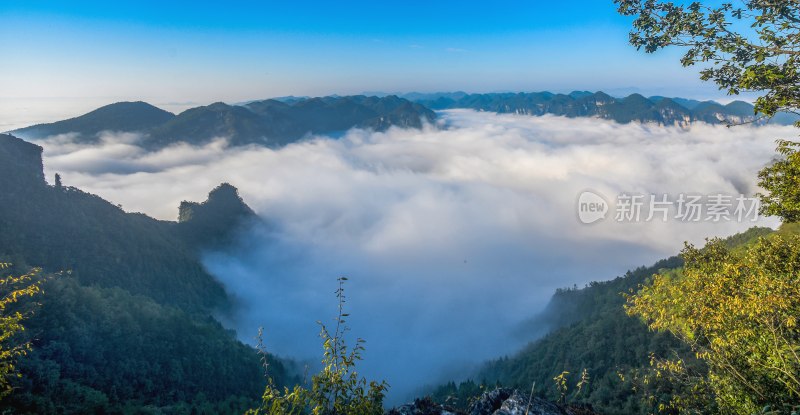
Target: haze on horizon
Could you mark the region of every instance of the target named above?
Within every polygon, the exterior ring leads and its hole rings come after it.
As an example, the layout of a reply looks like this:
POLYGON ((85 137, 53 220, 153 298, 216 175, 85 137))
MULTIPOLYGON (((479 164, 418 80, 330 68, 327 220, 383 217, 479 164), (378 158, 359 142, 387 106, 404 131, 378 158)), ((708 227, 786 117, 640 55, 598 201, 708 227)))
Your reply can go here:
POLYGON ((725 100, 725 94, 698 80, 696 71, 679 67, 678 50, 650 55, 641 54, 626 43, 630 20, 617 14, 612 1, 581 0, 570 2, 509 2, 501 4, 465 4, 455 1, 386 3, 355 1, 334 3, 318 1, 295 4, 271 2, 235 1, 221 8, 217 3, 193 2, 163 2, 152 8, 149 1, 107 3, 94 0, 67 2, 36 2, 13 0, 0 3, 0 50, 4 63, 0 68, 0 110, 5 115, 0 131, 73 117, 112 102, 143 100, 174 112, 218 101, 230 103, 288 95, 309 96, 360 94, 368 91, 397 92, 465 91, 469 92, 602 90, 615 96, 633 93, 725 100))

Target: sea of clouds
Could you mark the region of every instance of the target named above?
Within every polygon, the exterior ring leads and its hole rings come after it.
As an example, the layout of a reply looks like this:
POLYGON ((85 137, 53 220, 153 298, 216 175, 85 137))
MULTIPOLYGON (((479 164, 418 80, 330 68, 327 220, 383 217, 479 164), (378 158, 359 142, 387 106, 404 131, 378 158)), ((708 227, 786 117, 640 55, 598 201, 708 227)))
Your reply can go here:
POLYGON ((231 182, 267 225, 249 230, 238 246, 224 252, 210 252, 203 258, 207 267, 242 305, 229 321, 244 341, 251 341, 259 326, 265 326, 265 342, 272 353, 304 359, 320 356, 317 319, 331 324, 336 312, 336 277, 346 276, 351 335, 367 339, 364 372, 392 384, 392 401, 402 400, 421 386, 466 373, 482 360, 514 352, 535 333, 518 333, 520 324, 541 310, 556 288, 614 278, 629 269, 678 253, 684 242, 703 243, 705 237, 730 235, 755 225, 777 226, 776 220, 700 222, 663 221, 616 222, 613 206, 605 219, 587 226, 579 221, 576 208, 579 193, 590 189, 612 204, 620 193, 649 194, 754 195, 756 173, 774 157, 775 139, 795 136, 793 127, 713 126, 698 123, 687 129, 633 123, 625 125, 598 119, 504 115, 466 110, 442 111, 440 124, 420 130, 391 129, 386 132, 352 130, 339 138, 315 137, 278 149, 227 146, 224 137, 204 146, 176 145, 153 153, 141 149, 137 134, 106 133, 98 145, 76 145, 69 135, 43 140, 47 177, 60 172, 63 182, 156 218, 174 220, 181 200, 205 201, 207 192, 222 182, 231 182))

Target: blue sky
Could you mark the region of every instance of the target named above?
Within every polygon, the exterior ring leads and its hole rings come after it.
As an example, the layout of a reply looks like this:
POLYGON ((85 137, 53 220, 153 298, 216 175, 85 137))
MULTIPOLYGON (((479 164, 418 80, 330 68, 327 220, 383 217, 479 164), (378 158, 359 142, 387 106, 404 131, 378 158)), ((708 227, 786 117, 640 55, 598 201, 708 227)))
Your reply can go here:
POLYGON ((461 90, 470 92, 604 90, 616 95, 633 91, 703 98, 719 97, 714 86, 698 82, 696 71, 680 68, 678 50, 647 56, 626 44, 631 19, 618 16, 612 0, 469 2, 380 1, 298 2, 250 1, 207 2, 147 1, 79 1, 4 0, 0 5, 0 100, 21 99, 76 99, 107 101, 140 99, 170 107, 219 101, 231 102, 285 95, 353 94, 368 91, 391 92, 461 90))

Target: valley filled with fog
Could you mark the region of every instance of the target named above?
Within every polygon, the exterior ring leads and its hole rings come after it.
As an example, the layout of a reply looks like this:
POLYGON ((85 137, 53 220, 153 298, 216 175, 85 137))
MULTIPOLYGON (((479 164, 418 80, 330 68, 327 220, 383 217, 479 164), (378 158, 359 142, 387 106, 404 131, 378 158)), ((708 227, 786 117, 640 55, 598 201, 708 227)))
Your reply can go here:
POLYGON ((685 241, 701 243, 710 235, 727 236, 754 226, 776 226, 777 220, 701 222, 660 221, 616 222, 612 209, 605 220, 587 225, 577 219, 577 196, 588 189, 612 201, 618 194, 756 194, 755 174, 774 157, 775 139, 794 136, 793 126, 731 127, 695 123, 687 129, 639 123, 622 124, 593 118, 535 117, 460 110, 440 111, 438 124, 418 130, 391 128, 385 133, 354 129, 337 138, 316 136, 276 149, 257 146, 229 147, 224 136, 204 146, 176 145, 150 152, 137 145, 141 137, 134 133, 103 133, 100 144, 76 144, 68 134, 36 141, 44 147, 44 168, 49 181, 59 172, 64 184, 94 193, 130 212, 142 212, 159 219, 174 220, 181 200, 203 201, 208 191, 224 181, 236 186, 245 202, 263 219, 263 225, 245 231, 236 247, 204 254, 204 264, 239 303, 233 314, 220 317, 249 344, 262 325, 268 350, 284 357, 316 360, 321 351, 316 320, 331 323, 336 311, 336 277, 346 276, 350 335, 367 340, 363 370, 368 376, 388 380, 393 403, 406 398, 420 386, 464 375, 482 360, 513 352, 532 338, 530 331, 523 335, 519 326, 543 308, 555 289, 610 279, 631 269, 677 253, 685 241))

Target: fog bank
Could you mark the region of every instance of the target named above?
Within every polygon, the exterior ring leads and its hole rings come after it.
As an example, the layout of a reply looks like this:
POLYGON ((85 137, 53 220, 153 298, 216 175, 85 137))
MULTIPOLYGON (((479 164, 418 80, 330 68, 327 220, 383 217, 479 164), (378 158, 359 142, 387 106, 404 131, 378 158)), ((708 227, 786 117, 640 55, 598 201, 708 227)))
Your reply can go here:
POLYGON ((775 226, 774 220, 683 223, 675 220, 632 223, 615 222, 613 208, 606 219, 588 226, 577 219, 576 204, 579 193, 590 189, 612 202, 618 194, 754 194, 756 172, 774 157, 775 139, 794 137, 794 127, 726 127, 697 124, 688 130, 644 124, 622 125, 602 120, 504 115, 463 110, 441 112, 442 125, 420 131, 392 129, 384 133, 354 130, 337 139, 318 137, 277 150, 255 147, 228 148, 224 138, 202 147, 179 145, 149 154, 137 145, 140 136, 106 133, 100 145, 90 147, 74 144, 68 135, 44 140, 47 177, 60 172, 64 183, 95 193, 130 211, 140 211, 162 219, 175 219, 180 200, 204 200, 208 191, 223 181, 237 186, 243 198, 269 225, 243 234, 241 245, 225 252, 208 253, 203 262, 242 304, 231 322, 244 340, 251 341, 258 326, 265 326, 265 341, 273 353, 301 358, 316 358, 321 352, 315 321, 333 322, 337 276, 348 276, 347 295, 353 336, 366 338, 365 374, 389 381, 393 399, 404 399, 415 387, 461 373, 480 361, 516 350, 525 338, 512 330, 543 307, 555 288, 613 278, 631 268, 677 253, 685 240, 700 244, 706 236, 726 236, 756 224, 775 226))

